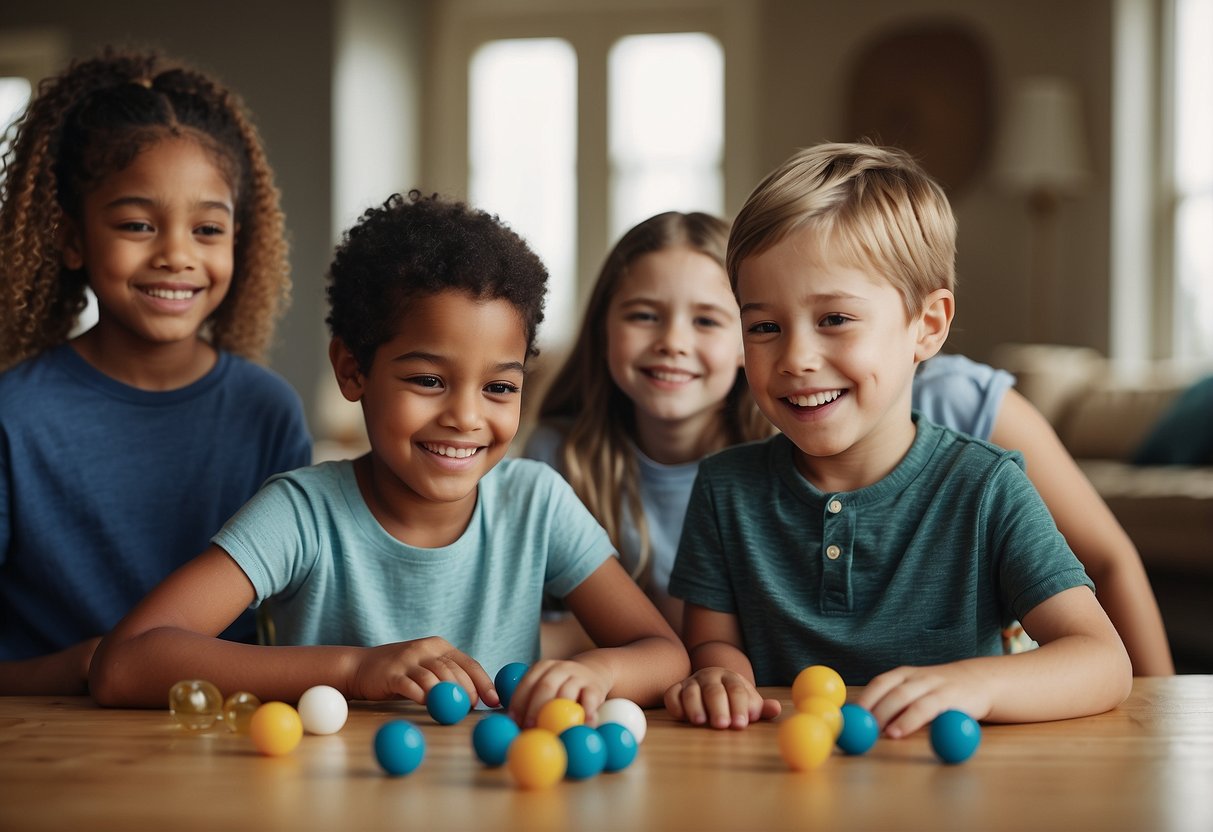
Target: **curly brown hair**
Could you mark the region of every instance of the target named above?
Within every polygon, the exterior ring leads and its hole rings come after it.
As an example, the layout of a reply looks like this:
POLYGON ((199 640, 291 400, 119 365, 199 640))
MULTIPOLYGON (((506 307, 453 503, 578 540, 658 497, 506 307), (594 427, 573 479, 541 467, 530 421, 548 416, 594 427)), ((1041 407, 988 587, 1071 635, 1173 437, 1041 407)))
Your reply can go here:
POLYGON ((381 205, 367 209, 338 245, 329 272, 328 297, 331 311, 326 319, 332 335, 340 339, 352 353, 363 373, 370 370, 376 350, 395 336, 411 301, 445 291, 464 292, 478 299, 503 299, 514 307, 523 321, 529 357, 536 354, 536 333, 542 321, 548 275, 545 265, 523 239, 495 215, 450 198, 412 190, 406 197, 395 193, 381 205))
POLYGON ((233 278, 228 294, 207 322, 207 334, 213 346, 258 361, 263 360, 276 323, 289 302, 290 280, 284 219, 279 194, 258 133, 238 96, 202 73, 156 53, 123 52, 107 47, 98 57, 74 61, 62 74, 43 80, 25 113, 8 131, 12 142, 4 157, 0 196, 0 370, 66 341, 86 301, 87 274, 62 264, 60 227, 65 217, 80 224, 83 196, 108 175, 129 165, 139 153, 164 138, 185 136, 200 142, 230 183, 237 208, 233 278))

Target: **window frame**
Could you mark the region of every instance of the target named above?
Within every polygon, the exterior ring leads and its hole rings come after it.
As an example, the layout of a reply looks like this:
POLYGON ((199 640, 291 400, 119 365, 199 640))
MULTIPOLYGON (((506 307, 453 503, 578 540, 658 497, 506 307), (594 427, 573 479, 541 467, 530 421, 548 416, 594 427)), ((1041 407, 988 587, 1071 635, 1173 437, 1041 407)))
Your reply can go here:
POLYGON ((575 242, 575 293, 577 310, 581 308, 610 244, 610 161, 608 155, 608 61, 610 48, 619 38, 638 34, 704 32, 716 38, 725 52, 724 201, 726 213, 735 212, 758 179, 755 148, 755 56, 757 52, 757 20, 754 4, 722 0, 621 0, 608 5, 581 0, 534 0, 504 4, 485 0, 449 0, 437 5, 431 22, 430 83, 424 106, 423 169, 430 177, 425 187, 465 197, 468 184, 468 102, 469 62, 477 49, 488 41, 516 38, 549 37, 569 41, 577 55, 577 238, 575 242))

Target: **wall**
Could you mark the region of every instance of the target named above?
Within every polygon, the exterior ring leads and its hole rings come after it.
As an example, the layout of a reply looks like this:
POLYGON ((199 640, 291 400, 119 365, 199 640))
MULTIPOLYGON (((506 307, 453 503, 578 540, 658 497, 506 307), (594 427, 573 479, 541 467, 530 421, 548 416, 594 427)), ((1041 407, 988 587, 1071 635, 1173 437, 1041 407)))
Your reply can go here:
POLYGON ((1094 181, 1082 195, 1061 205, 1057 230, 1062 241, 1058 281, 1046 295, 1052 301, 1035 310, 1029 309, 1024 282, 1030 266, 1030 225, 1024 201, 999 189, 986 169, 972 186, 953 198, 959 222, 958 314, 947 349, 986 359, 996 343, 1030 339, 1030 314, 1044 314, 1047 338, 1058 343, 1088 345, 1107 352, 1109 331, 1110 165, 1112 3, 1107 0, 1026 0, 1019 2, 956 0, 851 0, 845 3, 766 0, 760 38, 765 47, 757 86, 761 169, 771 169, 798 147, 823 140, 845 140, 843 90, 854 57, 868 39, 913 19, 935 17, 966 22, 987 47, 1000 103, 1015 79, 1036 75, 1060 75, 1076 83, 1083 98, 1094 181))
MULTIPOLYGON (((845 3, 810 0, 751 0, 761 4, 753 87, 745 107, 756 121, 749 170, 768 171, 799 145, 843 137, 843 86, 853 58, 868 39, 894 25, 923 16, 941 16, 969 23, 989 50, 996 89, 1003 94, 1017 78, 1037 74, 1063 75, 1077 84, 1083 96, 1095 175, 1091 189, 1062 206, 1058 219, 1062 245, 1060 276, 1044 309, 1049 340, 1108 350, 1110 217, 1109 182, 1112 59, 1111 48, 1112 4, 1109 0, 1022 0, 849 0, 845 3)), ((426 42, 418 35, 429 0, 410 0, 406 14, 389 15, 390 0, 298 0, 290 3, 217 0, 200 7, 145 0, 131 0, 113 8, 87 0, 49 0, 19 5, 6 0, 0 28, 58 26, 67 32, 72 54, 86 54, 105 42, 131 39, 157 45, 216 73, 243 95, 259 124, 281 187, 291 237, 295 288, 293 305, 281 327, 271 364, 298 388, 316 418, 318 386, 326 383, 323 277, 335 238, 331 117, 336 63, 343 34, 373 27, 382 42, 386 28, 397 27, 405 66, 420 67, 426 42)), ((1030 313, 1024 287, 1029 267, 1029 220, 1023 201, 998 189, 987 170, 953 202, 960 223, 958 315, 948 349, 987 359, 996 343, 1029 339, 1030 313)), ((406 160, 401 171, 427 170, 437 148, 420 148, 420 164, 406 160)), ((390 182, 384 186, 394 190, 414 183, 390 182)), ((375 113, 366 113, 370 130, 375 129, 375 113)))
POLYGON ((290 237, 294 290, 292 307, 279 327, 270 364, 291 382, 311 406, 320 364, 326 361, 327 342, 323 337, 323 277, 332 250, 331 115, 333 48, 332 3, 327 0, 295 0, 289 4, 214 0, 201 5, 168 3, 158 0, 127 0, 116 6, 88 0, 42 0, 19 4, 5 0, 0 29, 5 32, 26 27, 53 27, 64 31, 71 56, 89 56, 107 42, 155 47, 213 73, 242 95, 259 127, 282 194, 290 237))

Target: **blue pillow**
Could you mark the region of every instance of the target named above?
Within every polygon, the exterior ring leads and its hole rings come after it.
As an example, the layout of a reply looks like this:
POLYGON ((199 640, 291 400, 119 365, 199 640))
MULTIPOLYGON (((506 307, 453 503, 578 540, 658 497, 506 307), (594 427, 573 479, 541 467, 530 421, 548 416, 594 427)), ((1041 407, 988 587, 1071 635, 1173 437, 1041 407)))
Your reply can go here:
POLYGON ((1196 382, 1180 394, 1147 436, 1134 455, 1133 462, 1140 465, 1202 465, 1213 464, 1213 374, 1196 382))

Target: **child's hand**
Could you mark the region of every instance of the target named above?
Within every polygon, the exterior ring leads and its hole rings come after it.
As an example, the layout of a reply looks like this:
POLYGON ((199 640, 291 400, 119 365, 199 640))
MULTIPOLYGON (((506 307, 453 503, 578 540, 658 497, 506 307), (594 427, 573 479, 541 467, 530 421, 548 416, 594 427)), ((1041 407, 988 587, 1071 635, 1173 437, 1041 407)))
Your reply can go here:
POLYGON ((764 699, 753 684, 738 673, 719 667, 707 667, 696 672, 684 680, 670 687, 665 694, 665 705, 674 718, 685 720, 694 725, 708 725, 716 729, 745 728, 749 723, 764 719, 774 719, 781 711, 780 701, 773 699, 764 699))
POLYGON ((491 707, 499 706, 500 700, 489 675, 477 661, 457 649, 440 637, 432 636, 411 641, 388 644, 362 650, 347 687, 350 699, 383 700, 403 697, 423 704, 427 692, 440 681, 453 682, 466 690, 474 706, 480 697, 491 707))
POLYGON ((887 736, 894 738, 906 736, 928 724, 938 715, 948 709, 959 709, 978 721, 990 714, 992 698, 981 676, 959 664, 949 664, 921 667, 903 666, 886 672, 872 679, 858 698, 857 703, 871 712, 887 736))
POLYGON ((511 697, 509 711, 514 720, 523 728, 533 727, 536 723, 540 708, 553 698, 563 698, 579 702, 585 710, 587 723, 594 720, 598 708, 605 700, 613 684, 613 679, 588 664, 573 660, 545 660, 537 663, 526 673, 511 697))

